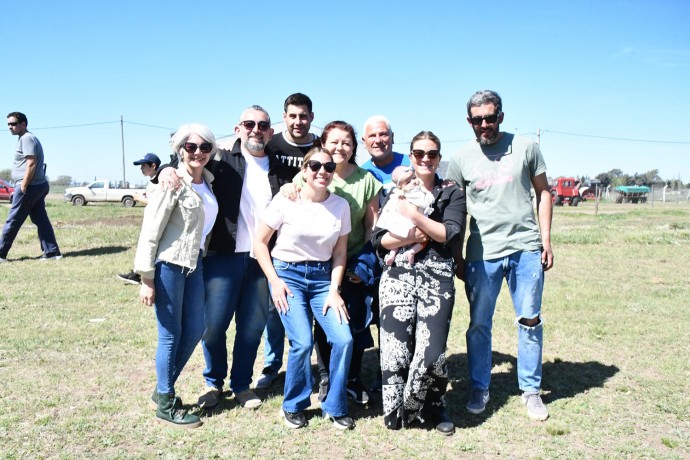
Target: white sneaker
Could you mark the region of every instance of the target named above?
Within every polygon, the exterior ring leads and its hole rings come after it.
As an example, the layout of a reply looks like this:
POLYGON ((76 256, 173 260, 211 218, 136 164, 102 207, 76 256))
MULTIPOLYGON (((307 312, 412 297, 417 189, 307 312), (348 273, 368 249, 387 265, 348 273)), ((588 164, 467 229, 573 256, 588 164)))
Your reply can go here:
POLYGON ((526 405, 527 409, 528 415, 531 419, 539 421, 543 421, 547 419, 549 415, 547 407, 543 402, 539 393, 523 393, 522 398, 522 402, 526 405))

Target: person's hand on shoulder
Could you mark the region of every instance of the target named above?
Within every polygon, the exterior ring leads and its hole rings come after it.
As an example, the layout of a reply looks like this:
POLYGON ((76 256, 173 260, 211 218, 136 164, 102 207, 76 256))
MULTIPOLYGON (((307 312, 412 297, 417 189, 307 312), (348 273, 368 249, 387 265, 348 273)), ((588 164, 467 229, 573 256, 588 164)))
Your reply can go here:
POLYGON ((161 171, 158 177, 158 182, 163 190, 164 189, 179 190, 182 184, 180 178, 178 171, 174 168, 168 167, 161 171))
POLYGON ((293 183, 286 183, 279 189, 282 195, 287 198, 291 201, 295 201, 297 198, 301 189, 300 187, 293 183))

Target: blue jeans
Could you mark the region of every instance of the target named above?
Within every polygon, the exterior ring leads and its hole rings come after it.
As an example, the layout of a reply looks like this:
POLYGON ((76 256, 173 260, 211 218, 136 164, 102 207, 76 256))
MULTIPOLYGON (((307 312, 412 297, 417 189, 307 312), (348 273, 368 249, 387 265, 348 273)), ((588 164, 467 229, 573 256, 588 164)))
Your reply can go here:
POLYGON ((203 337, 202 344, 206 365, 203 373, 207 385, 222 389, 224 380, 228 375, 228 357, 226 339, 226 333, 232 319, 235 315, 236 330, 232 356, 232 366, 230 374, 230 387, 236 394, 248 389, 251 383, 254 364, 263 331, 266 325, 269 305, 268 283, 257 261, 246 252, 230 254, 208 254, 204 261, 204 273, 206 300, 205 307, 205 319, 206 327, 203 337))
POLYGON ((490 260, 468 262, 466 268, 465 290, 470 306, 470 323, 466 336, 471 386, 478 389, 489 389, 492 364, 492 345, 491 330, 496 301, 502 286, 503 279, 506 279, 515 310, 518 330, 518 347, 517 370, 519 389, 529 392, 539 391, 541 387, 542 369, 543 327, 541 317, 541 309, 544 278, 540 251, 518 252, 502 258, 490 260), (539 318, 539 323, 532 327, 522 324, 519 320, 539 318))
POLYGON ((204 331, 204 288, 202 260, 200 254, 195 271, 177 265, 165 262, 157 262, 154 281, 155 289, 155 309, 158 333, 158 342, 156 356, 157 392, 165 394, 175 393, 174 386, 176 381, 200 340, 204 331))
POLYGON ((294 296, 288 298, 289 310, 280 316, 290 343, 285 381, 283 409, 288 412, 299 412, 309 407, 313 383, 310 360, 313 346, 312 326, 314 319, 321 325, 332 348, 330 358, 329 387, 326 399, 321 403, 322 411, 336 417, 347 415, 348 409, 346 390, 347 376, 352 354, 352 337, 349 326, 346 322, 339 323, 335 312, 330 307, 325 316, 321 313, 330 288, 331 268, 330 262, 306 262, 290 263, 273 259, 274 267, 278 275, 287 285, 294 296))
POLYGON ((9 251, 22 225, 28 216, 37 227, 38 235, 43 252, 47 255, 53 255, 60 252, 53 229, 47 214, 45 206, 45 198, 49 191, 49 185, 47 181, 42 184, 28 185, 26 193, 22 193, 19 182, 12 196, 12 205, 2 231, 2 237, 0 241, 0 258, 6 258, 9 251))
POLYGON ((282 365, 282 361, 284 350, 285 330, 281 321, 279 313, 271 302, 266 327, 264 333, 264 367, 268 368, 277 373, 280 369, 282 365))

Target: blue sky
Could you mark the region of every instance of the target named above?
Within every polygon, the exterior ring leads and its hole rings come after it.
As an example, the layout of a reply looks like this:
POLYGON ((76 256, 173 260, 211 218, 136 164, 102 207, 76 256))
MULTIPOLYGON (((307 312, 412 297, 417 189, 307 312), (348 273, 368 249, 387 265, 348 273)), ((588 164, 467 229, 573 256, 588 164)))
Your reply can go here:
MULTIPOLYGON (((316 126, 335 119, 349 121, 360 131, 363 120, 376 113, 388 116, 395 132, 396 151, 407 152, 409 140, 422 129, 432 129, 441 139, 445 158, 473 136, 464 111, 469 96, 478 89, 496 89, 504 99, 504 130, 535 137, 538 129, 549 176, 598 174, 617 167, 630 174, 659 168, 662 178, 690 181, 690 5, 686 0, 542 2, 466 2, 462 1, 334 2, 137 1, 99 2, 37 0, 3 3, 0 25, 3 92, 0 102, 4 114, 16 110, 27 113, 30 128, 43 143, 50 178, 68 174, 79 181, 97 178, 123 179, 120 116, 124 117, 126 180, 141 183, 140 171, 131 163, 150 151, 167 158, 169 131, 188 121, 207 124, 218 137, 231 134, 243 107, 258 103, 268 110, 274 122, 281 120, 284 97, 300 90, 313 99, 316 126)), ((0 169, 10 168, 16 139, 7 132, 0 137, 0 169)))

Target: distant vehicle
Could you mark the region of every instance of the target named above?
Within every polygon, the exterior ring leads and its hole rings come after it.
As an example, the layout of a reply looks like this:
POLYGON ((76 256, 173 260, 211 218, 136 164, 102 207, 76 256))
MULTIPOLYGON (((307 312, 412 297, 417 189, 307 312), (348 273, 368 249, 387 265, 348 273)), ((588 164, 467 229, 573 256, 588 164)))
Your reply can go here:
POLYGON ((145 189, 141 188, 134 189, 126 188, 116 188, 113 182, 101 179, 94 182, 84 187, 73 187, 65 189, 65 200, 72 203, 75 206, 83 206, 90 202, 121 202, 124 207, 133 207, 136 201, 134 196, 145 193, 145 189))
POLYGON ((591 199, 595 199, 601 192, 602 188, 601 181, 597 179, 591 179, 580 185, 579 189, 579 193, 582 201, 586 201, 591 199))
POLYGON ((13 187, 7 182, 3 180, 0 180, 0 200, 3 201, 7 201, 11 202, 12 200, 12 195, 14 191, 14 187, 13 187))
POLYGON ((650 188, 646 186, 618 186, 613 189, 617 192, 616 203, 646 203, 648 199, 648 195, 650 191, 650 188))
POLYGON ((571 177, 559 177, 553 182, 551 189, 553 205, 558 206, 563 206, 566 202, 571 206, 577 206, 582 199, 579 192, 580 181, 577 180, 571 177))

